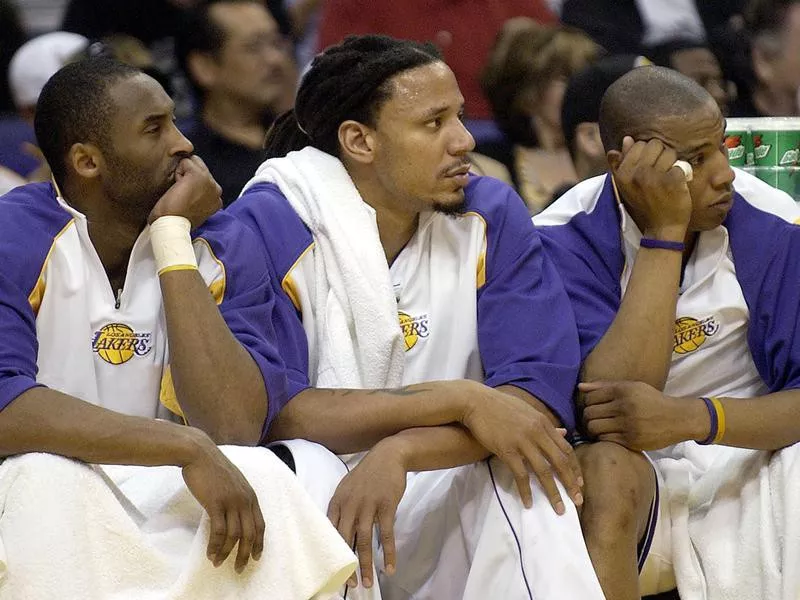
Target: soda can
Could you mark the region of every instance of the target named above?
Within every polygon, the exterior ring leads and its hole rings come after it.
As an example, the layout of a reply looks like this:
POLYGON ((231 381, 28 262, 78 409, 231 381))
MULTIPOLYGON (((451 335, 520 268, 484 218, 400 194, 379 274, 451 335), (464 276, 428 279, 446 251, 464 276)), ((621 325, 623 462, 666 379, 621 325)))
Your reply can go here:
POLYGON ((754 164, 752 173, 769 184, 788 193, 798 200, 800 196, 797 183, 800 169, 800 118, 786 117, 753 119, 751 128, 754 156, 754 164))
POLYGON ((752 126, 754 121, 758 121, 760 119, 734 118, 728 118, 724 143, 728 153, 728 157, 730 165, 735 167, 744 168, 754 165, 754 156, 752 136, 752 126))

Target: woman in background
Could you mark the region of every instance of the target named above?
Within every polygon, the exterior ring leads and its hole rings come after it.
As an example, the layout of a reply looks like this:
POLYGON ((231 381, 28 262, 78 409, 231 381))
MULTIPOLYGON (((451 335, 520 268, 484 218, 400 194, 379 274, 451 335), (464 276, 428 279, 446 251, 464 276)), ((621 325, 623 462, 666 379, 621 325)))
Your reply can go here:
POLYGON ((602 49, 580 30, 562 25, 545 26, 526 18, 517 18, 507 22, 495 42, 483 72, 481 82, 497 122, 511 143, 504 148, 478 148, 483 152, 503 162, 509 170, 511 178, 533 214, 540 212, 551 202, 553 192, 566 183, 575 183, 576 176, 564 139, 560 118, 562 99, 568 78, 602 55, 602 49))

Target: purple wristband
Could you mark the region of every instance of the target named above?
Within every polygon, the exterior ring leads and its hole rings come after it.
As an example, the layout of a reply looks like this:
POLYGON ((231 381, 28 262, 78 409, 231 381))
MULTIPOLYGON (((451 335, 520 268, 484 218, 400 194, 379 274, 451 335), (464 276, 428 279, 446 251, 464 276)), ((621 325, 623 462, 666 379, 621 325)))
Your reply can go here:
POLYGON ((681 242, 660 240, 651 238, 646 238, 642 237, 640 241, 640 247, 647 248, 662 249, 683 252, 685 249, 685 244, 681 242))
POLYGON ((709 413, 710 419, 710 432, 708 437, 701 441, 697 441, 698 444, 704 445, 708 445, 712 444, 718 433, 719 424, 717 412, 711 400, 707 397, 702 397, 699 399, 703 400, 709 413))

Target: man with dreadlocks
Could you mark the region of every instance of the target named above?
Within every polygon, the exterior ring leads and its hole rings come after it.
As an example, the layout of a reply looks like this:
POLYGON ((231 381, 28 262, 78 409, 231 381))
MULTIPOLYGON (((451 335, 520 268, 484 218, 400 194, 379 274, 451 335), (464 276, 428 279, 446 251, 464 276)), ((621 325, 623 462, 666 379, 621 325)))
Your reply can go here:
POLYGON ((569 310, 552 311, 568 302, 559 278, 545 257, 522 200, 509 187, 492 179, 470 176, 466 156, 475 143, 460 120, 464 101, 453 74, 431 46, 379 36, 351 37, 317 57, 299 89, 295 110, 281 116, 267 137, 267 159, 230 210, 260 236, 280 287, 273 322, 288 372, 291 400, 274 422, 268 436, 289 452, 297 473, 348 542, 355 544, 360 559, 361 597, 554 599, 603 597, 582 538, 575 505, 582 503, 580 470, 565 434, 574 427, 572 396, 579 366, 576 330, 569 310))

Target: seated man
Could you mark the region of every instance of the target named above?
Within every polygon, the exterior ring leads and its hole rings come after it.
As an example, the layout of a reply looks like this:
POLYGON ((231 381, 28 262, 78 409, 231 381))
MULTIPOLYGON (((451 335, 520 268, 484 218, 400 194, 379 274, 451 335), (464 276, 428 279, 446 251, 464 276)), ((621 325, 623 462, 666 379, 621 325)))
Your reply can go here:
POLYGON ((785 453, 745 452, 739 448, 777 450, 800 441, 796 414, 800 383, 800 337, 796 336, 800 298, 796 258, 800 249, 800 231, 791 223, 800 212, 788 196, 744 172, 730 169, 724 141, 725 122, 713 97, 697 83, 669 68, 643 67, 629 72, 610 86, 601 104, 599 123, 610 172, 578 185, 536 219, 548 253, 557 263, 577 318, 583 359, 583 420, 587 434, 599 442, 578 447, 586 485, 582 520, 590 553, 608 598, 629 599, 675 586, 685 598, 790 598, 799 592, 790 579, 781 580, 780 570, 790 571, 800 538, 794 535, 795 513, 787 507, 792 497, 771 478, 785 453), (640 450, 660 450, 657 459, 658 484, 640 450), (635 549, 641 540, 640 566, 650 548, 638 588, 635 549))
POLYGON ((287 440, 301 480, 314 491, 347 542, 355 542, 361 562, 362 594, 377 594, 373 570, 373 522, 380 526, 380 592, 386 598, 602 598, 581 534, 574 503, 582 502, 577 461, 563 434, 574 427, 572 392, 577 372, 577 338, 569 311, 554 315, 551 308, 569 302, 557 276, 545 257, 522 200, 507 186, 491 179, 469 176, 466 156, 475 143, 461 121, 464 101, 453 74, 431 46, 379 36, 352 37, 317 57, 302 82, 295 109, 279 118, 266 143, 271 158, 265 162, 230 210, 260 235, 281 286, 276 306, 275 329, 288 368, 292 400, 272 424, 270 439, 287 440), (344 462, 322 447, 293 438, 315 441, 344 458, 344 462))
POLYGON ((173 126, 173 103, 154 80, 133 68, 105 59, 86 59, 63 68, 43 87, 35 119, 36 136, 53 171, 54 183, 29 184, 0 197, 0 261, 0 456, 8 457, 0 467, 0 545, 2 549, 1 598, 93 598, 157 596, 163 598, 263 598, 265 588, 271 597, 306 599, 337 589, 355 568, 355 558, 283 464, 267 450, 230 447, 223 453, 216 444, 255 445, 286 400, 286 375, 262 316, 271 312, 274 298, 256 239, 227 214, 213 215, 220 205, 219 188, 187 140, 173 126), (159 395, 188 425, 155 418, 168 416, 159 395))

